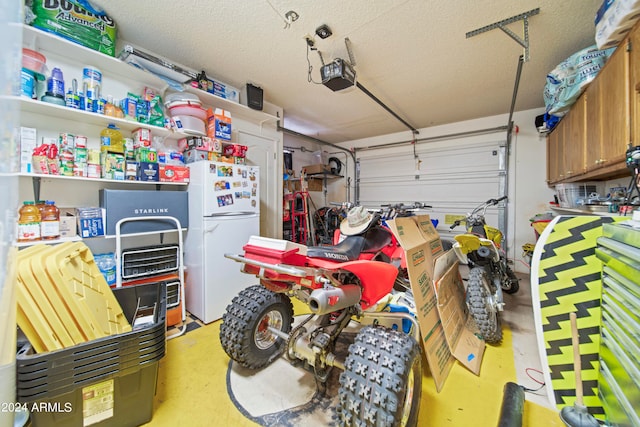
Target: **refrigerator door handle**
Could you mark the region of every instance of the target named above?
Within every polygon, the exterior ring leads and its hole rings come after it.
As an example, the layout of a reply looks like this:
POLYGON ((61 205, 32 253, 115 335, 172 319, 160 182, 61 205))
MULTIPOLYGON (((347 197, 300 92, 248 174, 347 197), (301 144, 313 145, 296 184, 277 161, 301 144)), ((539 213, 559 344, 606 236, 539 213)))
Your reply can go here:
POLYGON ((205 218, 230 217, 241 216, 255 216, 259 214, 257 212, 249 211, 235 211, 237 212, 232 212, 218 213, 205 216, 205 218))
POLYGON ((211 233, 215 231, 218 228, 219 224, 216 224, 211 227, 204 228, 204 233, 211 233))

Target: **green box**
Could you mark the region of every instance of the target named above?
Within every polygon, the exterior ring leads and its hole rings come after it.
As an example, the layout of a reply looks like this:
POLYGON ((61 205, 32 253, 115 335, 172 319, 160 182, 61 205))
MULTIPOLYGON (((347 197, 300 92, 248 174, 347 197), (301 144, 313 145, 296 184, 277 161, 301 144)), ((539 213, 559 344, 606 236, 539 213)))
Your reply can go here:
POLYGON ((158 156, 157 151, 153 148, 140 147, 135 150, 135 159, 137 162, 156 163, 158 162, 158 156))

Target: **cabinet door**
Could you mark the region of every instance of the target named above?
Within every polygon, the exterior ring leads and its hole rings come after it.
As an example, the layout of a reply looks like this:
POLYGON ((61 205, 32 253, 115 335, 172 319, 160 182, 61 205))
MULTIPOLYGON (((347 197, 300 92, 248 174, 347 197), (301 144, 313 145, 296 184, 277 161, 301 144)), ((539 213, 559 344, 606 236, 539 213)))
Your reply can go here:
POLYGON ((601 165, 606 166, 616 163, 624 162, 627 146, 630 140, 630 128, 629 85, 629 53, 627 49, 627 43, 622 43, 607 62, 597 77, 601 86, 600 94, 601 104, 603 153, 601 165))
POLYGON ((640 145, 640 27, 636 26, 629 34, 629 79, 630 84, 629 86, 631 122, 631 141, 634 146, 640 145))
POLYGON ((586 134, 585 116, 586 112, 586 96, 580 96, 565 119, 567 122, 567 128, 565 132, 563 155, 564 173, 564 178, 575 176, 583 173, 585 161, 584 158, 586 134))
POLYGON ((547 178, 548 184, 553 184, 563 179, 564 175, 563 152, 565 124, 567 124, 563 118, 547 137, 547 178))
POLYGON ((586 127, 585 154, 585 170, 589 171, 600 168, 604 164, 603 145, 602 120, 602 106, 601 97, 602 85, 600 79, 595 79, 586 90, 584 95, 586 99, 586 111, 585 115, 586 127))

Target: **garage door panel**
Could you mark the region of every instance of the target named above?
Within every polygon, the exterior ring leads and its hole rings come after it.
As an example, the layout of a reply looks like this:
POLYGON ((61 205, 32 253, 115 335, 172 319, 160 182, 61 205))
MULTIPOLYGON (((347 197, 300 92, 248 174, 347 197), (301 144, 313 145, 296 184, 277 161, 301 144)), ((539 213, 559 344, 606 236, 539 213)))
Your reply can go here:
MULTIPOLYGON (((415 148, 420 163, 418 171, 412 145, 408 146, 362 151, 357 153, 360 168, 359 181, 359 200, 362 205, 373 208, 385 204, 423 202, 434 207, 425 212, 438 221, 438 230, 445 237, 464 231, 464 227, 459 227, 453 232, 449 232, 449 227, 456 216, 464 216, 479 204, 491 198, 496 198, 502 195, 505 181, 504 158, 504 141, 477 142, 473 143, 462 140, 457 141, 441 141, 436 144, 418 144, 415 148)), ((498 225, 500 212, 496 207, 487 211, 487 223, 498 225)))

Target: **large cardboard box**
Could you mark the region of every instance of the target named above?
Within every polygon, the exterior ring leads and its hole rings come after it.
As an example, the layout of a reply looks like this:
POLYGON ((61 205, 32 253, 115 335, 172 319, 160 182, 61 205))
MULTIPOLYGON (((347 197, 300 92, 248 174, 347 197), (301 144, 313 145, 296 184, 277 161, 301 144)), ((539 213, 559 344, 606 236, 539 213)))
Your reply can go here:
POLYGON ((308 176, 309 175, 316 174, 331 173, 331 171, 328 165, 320 164, 315 164, 311 165, 303 166, 302 168, 308 176))
POLYGON ((441 390, 455 360, 450 350, 445 336, 445 332, 438 313, 436 296, 433 283, 435 259, 444 252, 439 236, 432 224, 428 215, 398 218, 387 222, 389 226, 404 249, 411 288, 415 299, 418 321, 420 328, 422 346, 438 392, 441 390))
POLYGON ((442 323, 449 348, 456 359, 475 374, 479 374, 483 355, 485 348, 485 341, 478 337, 476 325, 471 318, 466 303, 465 290, 459 270, 458 259, 454 251, 450 251, 436 259, 435 272, 436 279, 435 284, 438 312, 442 323))

